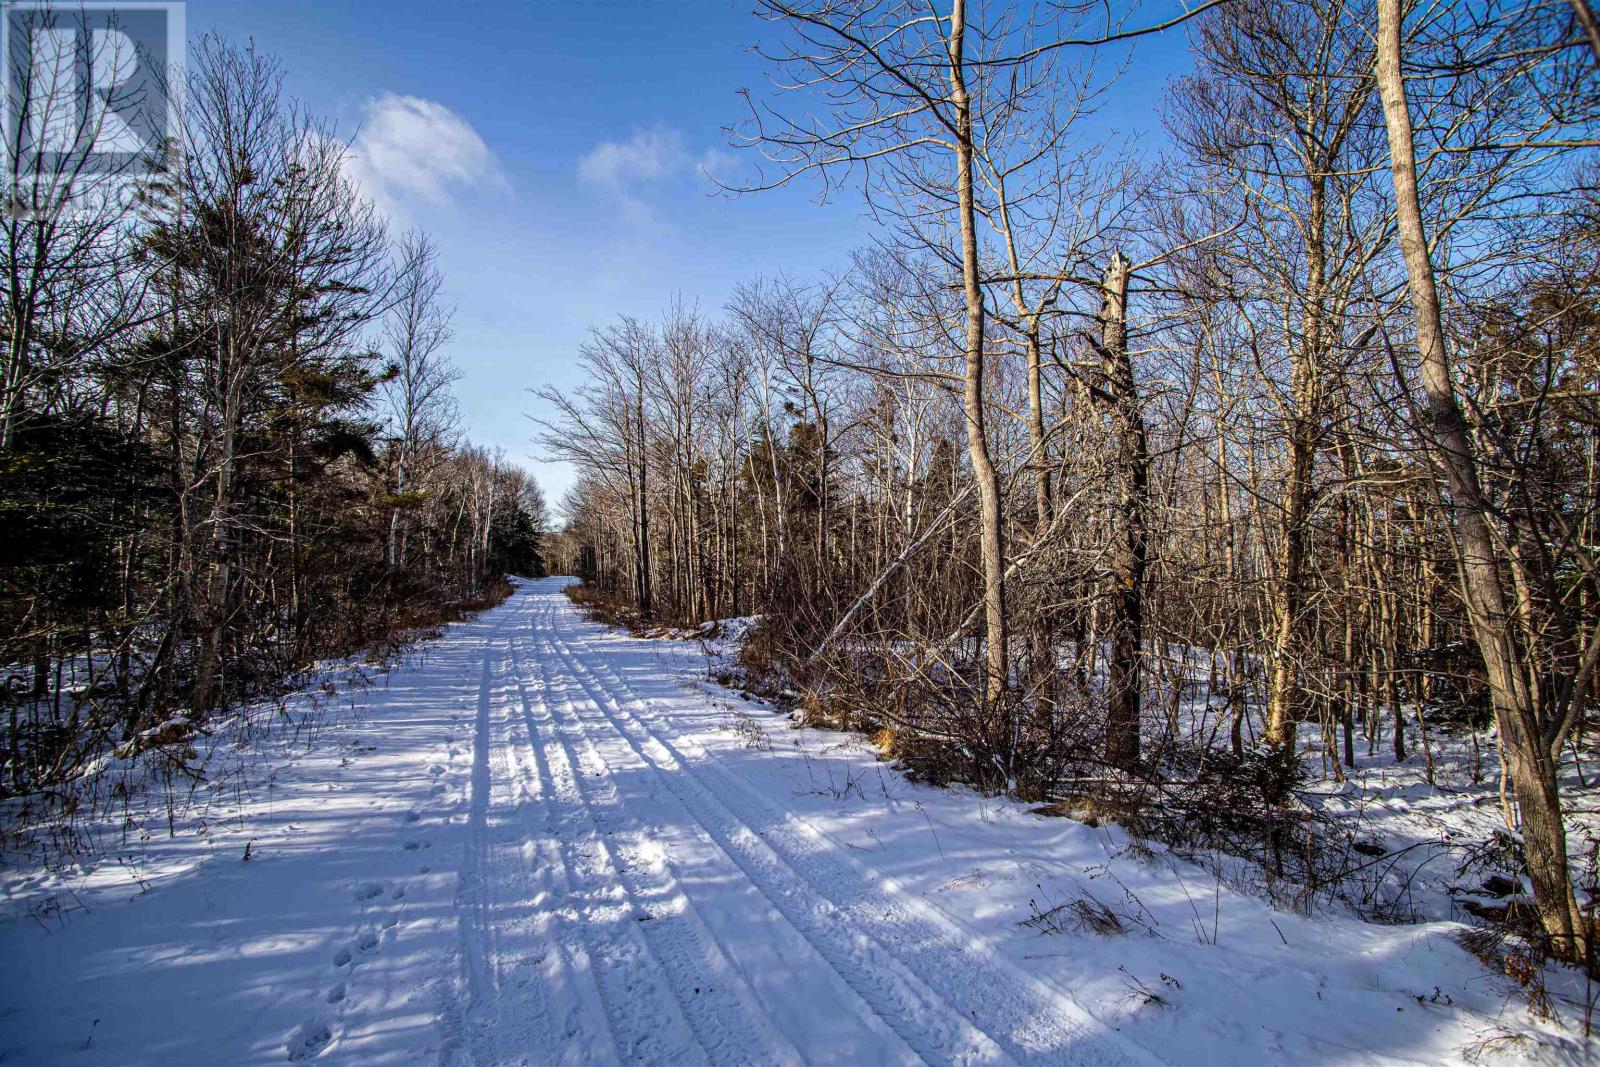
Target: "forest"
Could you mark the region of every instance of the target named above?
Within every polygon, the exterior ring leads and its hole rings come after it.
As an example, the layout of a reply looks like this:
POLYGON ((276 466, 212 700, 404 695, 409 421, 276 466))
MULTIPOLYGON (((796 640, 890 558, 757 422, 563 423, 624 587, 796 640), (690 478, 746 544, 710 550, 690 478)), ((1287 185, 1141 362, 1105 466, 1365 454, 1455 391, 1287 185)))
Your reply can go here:
POLYGON ((686 1065, 1594 1062, 1600 958, 1600 30, 1593 0, 750 0, 733 8, 665 2, 285 5, 192 0, 186 5, 0 5, 5 196, 0 215, 0 1062, 686 1065))
MULTIPOLYGON (((183 123, 162 172, 150 180, 88 166, 92 137, 58 163, 11 179, 10 209, 0 227, 4 369, 0 414, 0 663, 5 664, 2 797, 45 798, 97 760, 192 736, 213 715, 292 686, 321 660, 384 649, 505 595, 505 574, 540 574, 545 505, 538 486, 523 470, 464 438, 451 388, 459 375, 447 351, 453 327, 434 241, 418 229, 395 233, 348 175, 345 142, 289 95, 279 61, 255 48, 208 35, 197 44, 184 87, 183 123)), ((68 106, 42 75, 30 89, 46 108, 68 106)))
POLYGON ((580 471, 551 550, 555 571, 585 578, 574 597, 635 628, 756 616, 729 681, 798 709, 808 723, 871 732, 882 751, 922 777, 1079 809, 1318 875, 1338 850, 1295 801, 1302 782, 1423 753, 1431 783, 1435 741, 1493 731, 1480 776, 1492 781, 1532 899, 1517 920, 1551 958, 1593 965, 1595 916, 1579 875, 1594 864, 1563 818, 1595 760, 1595 687, 1600 673, 1600 30, 1585 0, 1407 5, 1398 0, 1214 0, 1162 21, 1108 21, 1099 5, 954 2, 944 13, 904 0, 760 0, 760 51, 771 77, 726 133, 758 175, 721 186, 733 198, 800 186, 824 199, 862 196, 877 235, 827 275, 750 277, 730 298, 596 323, 581 353, 586 385, 541 391, 543 447, 580 471), (1186 36, 1194 68, 1152 99, 1128 90, 1131 43, 1154 31, 1186 36), (1159 151, 1122 137, 1132 110, 1162 126, 1159 151))

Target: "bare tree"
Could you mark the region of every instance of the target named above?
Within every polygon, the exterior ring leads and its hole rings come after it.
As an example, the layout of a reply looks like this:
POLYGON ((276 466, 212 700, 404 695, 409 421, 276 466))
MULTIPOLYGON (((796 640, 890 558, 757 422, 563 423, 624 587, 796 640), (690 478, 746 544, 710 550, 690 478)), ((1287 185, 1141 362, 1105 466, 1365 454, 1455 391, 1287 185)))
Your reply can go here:
POLYGON ((406 545, 401 516, 414 502, 413 484, 427 473, 416 469, 422 458, 450 445, 459 417, 451 389, 461 374, 442 350, 452 337, 451 311, 442 300, 443 278, 437 266, 437 247, 426 235, 414 229, 403 236, 396 252, 400 260, 391 305, 383 332, 391 362, 384 390, 394 435, 394 483, 387 551, 389 569, 403 565, 406 545))
MULTIPOLYGON (((1438 503, 1453 517, 1455 550, 1470 626, 1486 669, 1493 710, 1522 818, 1524 851, 1541 920, 1560 957, 1587 960, 1590 932, 1573 893, 1556 767, 1558 754, 1581 711, 1600 655, 1600 629, 1579 650, 1566 640, 1575 622, 1559 601, 1537 604, 1539 586, 1514 513, 1505 529, 1484 483, 1478 443, 1462 407, 1434 260, 1436 246, 1424 220, 1421 183, 1405 59, 1404 9, 1400 0, 1377 0, 1377 78, 1387 130, 1399 241, 1404 257, 1425 405, 1416 425, 1440 471, 1438 503), (1501 565, 1509 556, 1511 583, 1501 565)), ((1546 133, 1493 124, 1476 147, 1500 169, 1515 165, 1518 148, 1546 133)), ((1514 58, 1491 80, 1514 94, 1515 79, 1539 76, 1514 58)), ((1496 19, 1486 27, 1471 27, 1502 41, 1522 34, 1524 24, 1496 19)), ((1505 116, 1517 104, 1491 95, 1476 102, 1484 112, 1505 116)), ((1521 520, 1538 525, 1538 516, 1524 514, 1521 520)))

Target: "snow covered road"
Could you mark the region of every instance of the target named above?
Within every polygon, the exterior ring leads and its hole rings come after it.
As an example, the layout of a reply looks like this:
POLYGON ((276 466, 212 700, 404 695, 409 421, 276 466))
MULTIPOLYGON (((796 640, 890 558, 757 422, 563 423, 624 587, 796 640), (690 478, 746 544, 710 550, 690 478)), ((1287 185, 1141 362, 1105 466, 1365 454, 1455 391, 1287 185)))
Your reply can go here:
POLYGON ((650 654, 633 653, 596 625, 582 621, 551 581, 527 591, 500 612, 485 644, 475 731, 469 871, 474 925, 463 940, 473 968, 466 1031, 474 1062, 872 1063, 1135 1062, 1123 1042, 1054 994, 983 950, 976 938, 935 907, 872 877, 835 841, 788 816, 779 799, 763 794, 679 733, 654 704, 683 700, 683 692, 650 654))
POLYGON ((339 1057, 350 1062, 836 1064, 1059 1062, 1110 1065, 1146 1060, 1071 1003, 986 950, 973 931, 855 861, 846 846, 787 813, 784 796, 764 795, 674 725, 671 707, 693 698, 648 642, 631 642, 581 618, 553 579, 523 584, 507 603, 452 631, 419 666, 397 672, 332 756, 312 755, 273 777, 274 812, 251 812, 252 862, 245 864, 212 832, 205 862, 140 876, 156 889, 105 931, 106 911, 94 906, 52 935, 58 944, 110 942, 87 973, 59 973, 60 988, 11 989, 6 1062, 46 1061, 70 1048, 76 1060, 103 1049, 114 1062, 172 1062, 200 1006, 203 1039, 217 1063, 339 1057), (200 945, 139 946, 188 914, 212 936, 200 945), (137 966, 177 956, 185 963, 154 1004, 137 966))
POLYGON ((0 954, 8 963, 0 1009, 0 1063, 271 1063, 315 1059, 364 1064, 1121 1064, 1175 1062, 1437 1062, 1478 1034, 1485 1018, 1448 1005, 1497 1001, 1442 925, 1396 928, 1275 913, 1259 900, 1200 883, 1195 867, 1123 859, 1119 836, 972 794, 913 785, 876 761, 861 739, 790 728, 782 717, 707 684, 695 643, 633 639, 582 618, 561 591, 568 579, 522 582, 506 604, 450 629, 313 740, 217 749, 206 766, 211 784, 168 825, 159 813, 128 814, 126 838, 99 861, 65 871, 7 871, 0 954), (1019 926, 1043 902, 1096 893, 1127 920, 1128 936, 1046 935, 1019 926))

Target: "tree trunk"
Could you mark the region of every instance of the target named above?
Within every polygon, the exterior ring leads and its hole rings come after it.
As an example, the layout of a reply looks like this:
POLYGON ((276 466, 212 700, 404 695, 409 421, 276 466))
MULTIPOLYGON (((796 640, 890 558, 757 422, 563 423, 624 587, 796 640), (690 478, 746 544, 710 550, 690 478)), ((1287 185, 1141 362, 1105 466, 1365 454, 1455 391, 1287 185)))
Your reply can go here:
POLYGON ((1035 537, 1042 537, 1053 517, 1050 470, 1047 455, 1043 413, 1041 371, 1042 357, 1038 318, 1034 315, 1030 321, 1027 339, 1027 361, 1028 418, 1030 454, 1034 475, 1035 507, 1035 537))
POLYGON ((974 156, 971 105, 965 84, 964 59, 965 0, 953 0, 949 44, 951 96, 956 116, 957 189, 965 312, 966 361, 963 400, 968 447, 980 498, 980 534, 986 632, 985 701, 991 714, 998 713, 1008 687, 1009 669, 1001 495, 998 475, 991 458, 985 422, 984 399, 985 348, 985 305, 981 285, 973 182, 974 156))
POLYGON ((1516 639, 1495 554, 1488 503, 1477 468, 1470 432, 1457 396, 1444 335, 1440 303, 1418 193, 1413 131, 1401 63, 1402 0, 1378 0, 1377 77, 1389 142, 1398 234, 1407 269, 1409 294, 1414 311, 1421 375, 1429 406, 1421 430, 1445 476, 1440 492, 1441 504, 1455 518, 1457 558, 1470 624, 1485 664, 1497 727, 1522 815, 1524 852, 1533 888, 1535 906, 1555 953, 1570 960, 1587 959, 1588 933, 1573 893, 1554 759, 1539 729, 1540 719, 1527 678, 1528 665, 1516 639))
POLYGON ((1314 464, 1320 428, 1323 350, 1326 334, 1324 292, 1326 285, 1326 177, 1314 173, 1310 176, 1307 215, 1307 272, 1300 345, 1293 358, 1288 444, 1290 450, 1281 529, 1279 584, 1269 662, 1267 740, 1275 745, 1292 745, 1300 700, 1301 616, 1306 607, 1306 575, 1308 568, 1308 525, 1312 505, 1314 464))
POLYGON ((1100 347, 1110 399, 1109 407, 1116 443, 1117 511, 1121 526, 1113 558, 1113 572, 1117 587, 1111 600, 1110 643, 1106 760, 1116 766, 1132 769, 1139 762, 1142 683, 1143 598, 1148 546, 1148 449, 1145 426, 1128 346, 1126 311, 1130 263, 1120 252, 1114 255, 1103 278, 1100 347))
POLYGON ((638 609, 644 619, 650 619, 653 609, 652 594, 648 488, 648 458, 644 419, 643 382, 641 376, 637 383, 637 393, 635 403, 638 461, 639 465, 637 487, 638 491, 637 566, 637 595, 638 609))

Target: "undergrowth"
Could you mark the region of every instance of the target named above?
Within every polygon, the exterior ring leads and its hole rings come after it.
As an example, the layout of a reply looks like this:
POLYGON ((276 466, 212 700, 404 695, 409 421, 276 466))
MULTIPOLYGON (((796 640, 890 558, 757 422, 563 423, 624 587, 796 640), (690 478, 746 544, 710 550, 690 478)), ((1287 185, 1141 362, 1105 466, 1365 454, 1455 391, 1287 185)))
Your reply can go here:
POLYGON ((103 737, 98 752, 87 753, 73 763, 75 773, 56 782, 0 798, 0 859, 54 868, 129 842, 136 835, 164 831, 169 835, 218 800, 236 799, 248 787, 243 770, 246 750, 276 744, 301 752, 314 746, 323 729, 338 718, 360 716, 361 695, 393 667, 420 665, 427 659, 426 641, 439 636, 447 624, 463 621, 503 602, 514 590, 509 580, 489 581, 480 593, 448 603, 417 606, 391 616, 392 623, 381 636, 330 670, 327 664, 304 664, 264 685, 250 698, 237 701, 231 709, 197 722, 179 713, 121 743, 103 737))

